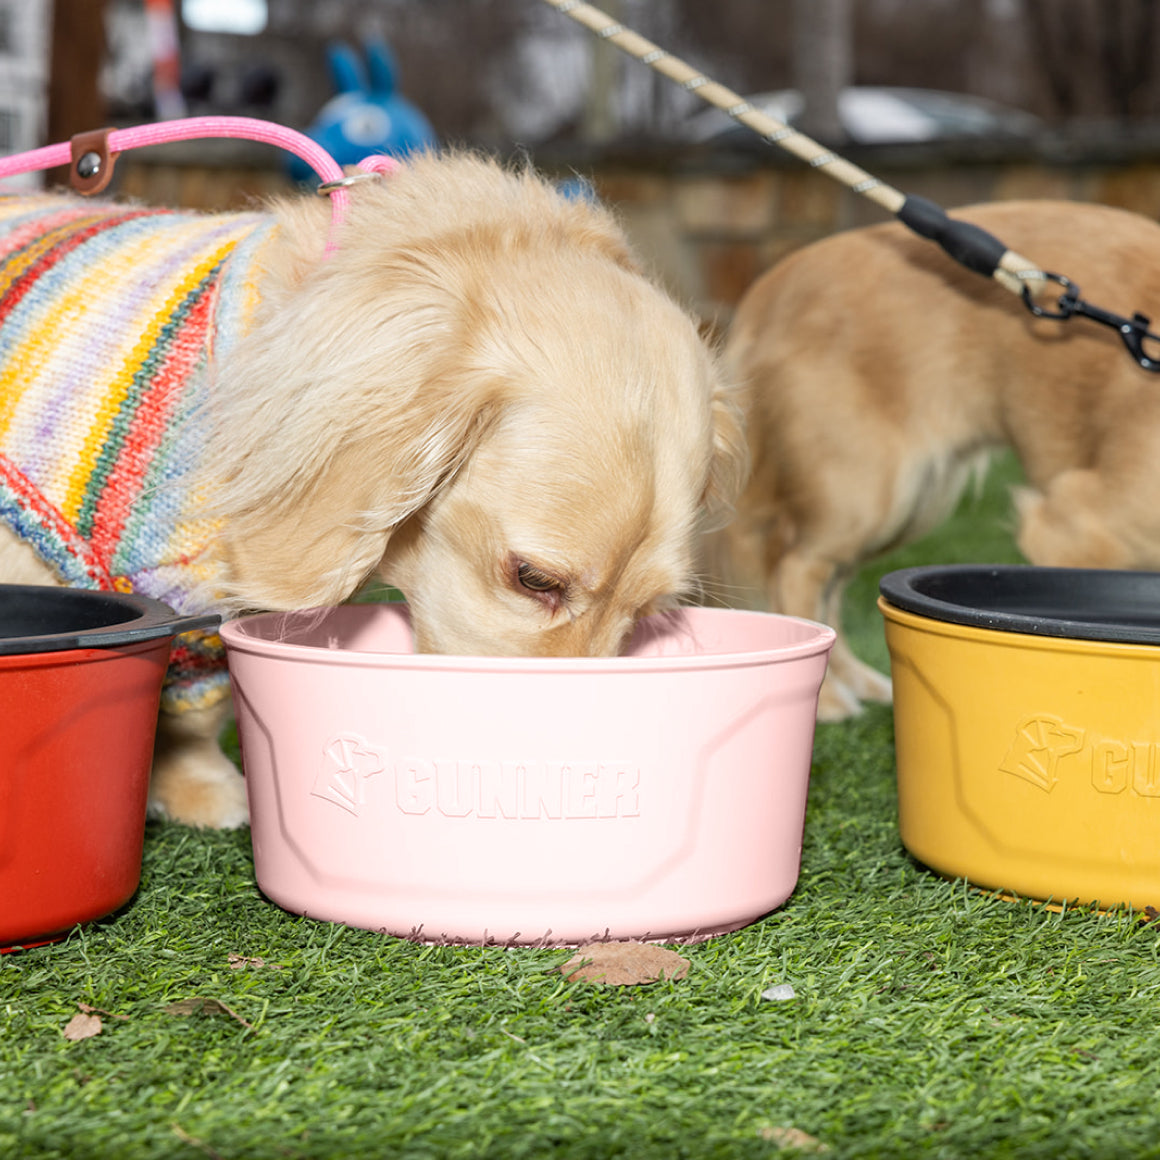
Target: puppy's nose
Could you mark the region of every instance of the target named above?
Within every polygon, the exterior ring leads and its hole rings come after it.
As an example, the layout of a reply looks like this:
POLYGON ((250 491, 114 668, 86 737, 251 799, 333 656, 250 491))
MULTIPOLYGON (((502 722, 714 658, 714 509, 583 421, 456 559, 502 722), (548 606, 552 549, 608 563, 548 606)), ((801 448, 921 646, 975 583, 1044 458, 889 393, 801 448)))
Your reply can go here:
POLYGON ((617 656, 622 652, 635 626, 635 618, 621 615, 602 626, 602 630, 594 637, 593 646, 589 654, 595 656, 617 656))
POLYGON ((614 656, 619 654, 633 627, 632 617, 621 615, 613 617, 589 613, 553 630, 545 639, 545 655, 568 656, 614 656))

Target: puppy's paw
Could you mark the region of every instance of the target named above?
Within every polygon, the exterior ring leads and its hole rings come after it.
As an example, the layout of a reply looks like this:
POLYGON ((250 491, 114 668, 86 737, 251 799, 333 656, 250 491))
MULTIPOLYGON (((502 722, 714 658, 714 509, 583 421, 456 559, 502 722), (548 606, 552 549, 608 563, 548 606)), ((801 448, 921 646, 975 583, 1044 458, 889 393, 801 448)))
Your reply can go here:
POLYGON ((827 674, 820 689, 817 719, 822 722, 838 722, 847 720, 860 714, 862 707, 858 697, 839 681, 833 678, 831 674, 827 674))
POLYGON ((177 746, 155 756, 149 796, 149 812, 151 816, 162 817, 190 826, 219 829, 233 829, 247 824, 249 819, 245 782, 238 770, 213 741, 197 745, 177 746))
POLYGON ((855 671, 844 674, 843 679, 845 685, 852 694, 860 700, 866 700, 888 704, 892 702, 892 683, 889 677, 868 665, 859 664, 855 671))

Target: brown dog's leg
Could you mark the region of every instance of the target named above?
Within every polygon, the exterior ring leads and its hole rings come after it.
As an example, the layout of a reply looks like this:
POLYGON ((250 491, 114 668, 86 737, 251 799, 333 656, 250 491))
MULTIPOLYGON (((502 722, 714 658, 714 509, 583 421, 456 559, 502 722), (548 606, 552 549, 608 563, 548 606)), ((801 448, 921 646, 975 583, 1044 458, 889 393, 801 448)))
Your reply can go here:
POLYGON ((829 625, 838 631, 819 698, 819 719, 836 722, 860 713, 862 700, 889 702, 893 698, 890 679, 854 655, 840 631, 843 594, 854 563, 841 568, 832 557, 849 555, 858 564, 867 553, 858 540, 855 547, 827 553, 794 541, 795 532, 784 511, 766 507, 766 498, 754 487, 739 506, 737 518, 722 532, 707 540, 705 547, 710 575, 715 577, 730 604, 801 617, 829 625))
MULTIPOLYGON (((772 611, 839 626, 842 594, 845 586, 834 563, 798 547, 786 553, 774 568, 769 580, 769 606, 772 611)), ((824 721, 841 721, 861 712, 860 698, 890 701, 891 692, 890 680, 859 660, 848 647, 839 629, 819 698, 818 719, 824 721)))
POLYGON ((159 717, 149 801, 150 814, 193 826, 215 828, 236 828, 248 822, 248 812, 244 778, 221 750, 218 738, 231 710, 228 698, 210 708, 173 713, 162 712, 159 717))
MULTIPOLYGON (((1029 561, 1042 566, 1117 568, 1129 569, 1152 566, 1148 556, 1134 549, 1130 542, 1128 531, 1119 524, 1155 522, 1156 513, 1140 513, 1141 520, 1131 521, 1132 508, 1142 497, 1125 497, 1116 502, 1109 502, 1104 479, 1094 470, 1071 470, 1057 476, 1042 490, 1018 489, 1014 496, 1019 518, 1018 546, 1029 561)), ((1144 538, 1143 543, 1156 542, 1153 534, 1144 538)))
POLYGON ((859 700, 887 703, 892 702, 892 684, 890 678, 856 656, 851 649, 841 629, 843 598, 848 579, 844 573, 837 573, 824 596, 822 621, 836 628, 838 633, 830 658, 829 667, 841 684, 859 700))

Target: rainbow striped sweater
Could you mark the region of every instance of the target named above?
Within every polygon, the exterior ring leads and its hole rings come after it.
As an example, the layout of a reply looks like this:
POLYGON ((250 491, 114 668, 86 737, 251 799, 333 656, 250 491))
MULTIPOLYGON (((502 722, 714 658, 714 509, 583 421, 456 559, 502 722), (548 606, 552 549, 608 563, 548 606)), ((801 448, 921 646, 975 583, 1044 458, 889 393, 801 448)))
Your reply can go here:
MULTIPOLYGON (((76 587, 134 592, 160 599, 181 613, 203 611, 212 605, 216 567, 206 548, 215 526, 201 511, 195 470, 202 456, 210 365, 241 335, 257 298, 249 274, 271 227, 264 214, 199 215, 46 196, 0 198, 0 519, 28 541, 63 582, 76 587)), ((216 634, 189 633, 176 640, 162 703, 169 710, 210 705, 229 691, 221 644, 216 634)))

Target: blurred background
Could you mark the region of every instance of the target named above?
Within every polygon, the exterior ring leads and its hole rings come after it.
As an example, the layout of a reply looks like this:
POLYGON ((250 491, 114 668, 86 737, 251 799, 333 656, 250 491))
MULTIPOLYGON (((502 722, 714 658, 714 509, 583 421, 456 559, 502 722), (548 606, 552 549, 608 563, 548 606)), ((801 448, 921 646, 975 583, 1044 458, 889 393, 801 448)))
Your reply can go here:
MULTIPOLYGON (((835 230, 880 219, 882 212, 769 145, 537 0, 0 0, 0 153, 18 152, 93 128, 207 113, 257 116, 312 133, 344 164, 380 149, 398 152, 432 143, 524 155, 562 180, 582 178, 619 210, 638 247, 673 291, 710 323, 724 324, 741 293, 763 269, 796 247, 835 230)), ((1160 0, 604 0, 601 9, 897 186, 953 207, 976 201, 1045 196, 1106 202, 1160 218, 1160 0)), ((290 188, 305 176, 269 147, 233 141, 180 144, 123 156, 113 192, 153 203, 212 209, 233 208, 290 188)))

